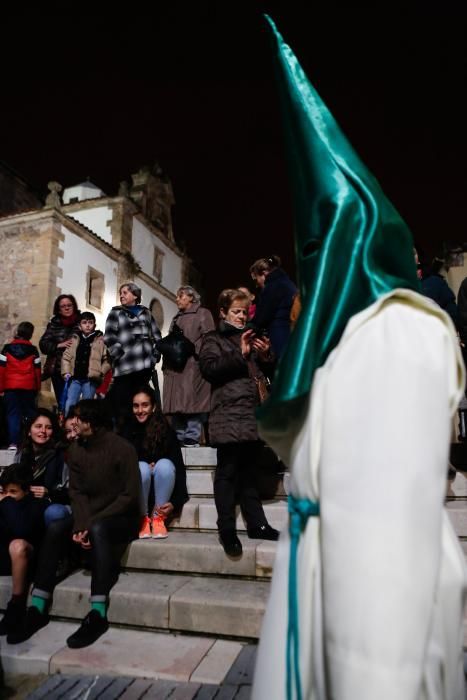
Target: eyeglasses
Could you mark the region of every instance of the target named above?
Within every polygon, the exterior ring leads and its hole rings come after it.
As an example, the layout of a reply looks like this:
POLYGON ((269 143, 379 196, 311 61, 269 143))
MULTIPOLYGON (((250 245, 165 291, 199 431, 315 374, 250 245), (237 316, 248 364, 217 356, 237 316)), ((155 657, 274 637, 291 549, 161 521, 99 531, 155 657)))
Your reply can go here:
POLYGON ((67 304, 65 305, 61 305, 60 304, 59 309, 72 309, 73 307, 73 305, 71 304, 67 304))

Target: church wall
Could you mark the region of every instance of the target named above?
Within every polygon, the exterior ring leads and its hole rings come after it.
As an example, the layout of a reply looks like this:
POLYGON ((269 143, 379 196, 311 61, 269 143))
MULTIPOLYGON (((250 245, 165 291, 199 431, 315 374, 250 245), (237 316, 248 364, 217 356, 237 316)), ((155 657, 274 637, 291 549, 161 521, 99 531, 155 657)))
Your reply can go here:
POLYGON ((105 326, 105 320, 112 306, 118 303, 117 292, 117 263, 85 240, 76 235, 63 226, 62 231, 64 238, 61 247, 63 258, 61 262, 62 274, 59 284, 61 289, 61 293, 70 293, 75 296, 81 311, 89 310, 95 314, 98 328, 103 331, 105 326), (102 275, 103 290, 102 305, 100 309, 88 303, 87 299, 90 281, 89 276, 92 267, 92 274, 102 275))
POLYGON ((99 236, 108 243, 112 245, 111 224, 113 213, 111 207, 104 206, 102 207, 88 208, 68 213, 68 216, 76 220, 88 228, 99 236))
POLYGON ((132 253, 135 259, 141 266, 143 271, 150 276, 154 277, 154 257, 155 249, 163 253, 162 268, 162 274, 160 282, 165 288, 175 294, 178 288, 182 283, 182 257, 176 253, 160 239, 155 237, 153 233, 148 229, 138 220, 134 218, 133 222, 132 243, 132 253))

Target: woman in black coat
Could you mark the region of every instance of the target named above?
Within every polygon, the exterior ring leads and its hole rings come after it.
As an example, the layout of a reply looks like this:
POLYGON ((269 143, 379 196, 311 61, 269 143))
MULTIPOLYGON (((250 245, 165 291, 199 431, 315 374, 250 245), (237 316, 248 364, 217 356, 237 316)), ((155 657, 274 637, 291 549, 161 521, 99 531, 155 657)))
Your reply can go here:
POLYGON ((65 382, 61 374, 61 360, 64 350, 71 345, 73 334, 79 332, 79 321, 80 313, 78 309, 76 300, 72 294, 60 294, 55 301, 52 317, 39 341, 40 351, 47 356, 42 375, 42 380, 51 379, 57 403, 60 403, 65 382))
POLYGON ((142 506, 143 518, 139 535, 141 539, 152 537, 156 539, 166 538, 168 535, 165 523, 174 513, 179 512, 188 498, 186 482, 186 472, 180 446, 175 433, 157 405, 155 392, 147 385, 134 391, 132 398, 132 418, 122 430, 122 436, 132 443, 137 452, 142 483, 142 506), (149 500, 151 481, 154 485, 154 509, 149 513, 149 500))

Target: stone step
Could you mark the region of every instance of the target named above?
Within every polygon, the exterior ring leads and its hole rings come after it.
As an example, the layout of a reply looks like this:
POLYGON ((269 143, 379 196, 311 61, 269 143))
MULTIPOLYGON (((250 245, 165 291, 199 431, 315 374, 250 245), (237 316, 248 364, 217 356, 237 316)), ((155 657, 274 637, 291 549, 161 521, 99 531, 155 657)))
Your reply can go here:
MULTIPOLYGON (((174 519, 171 523, 170 529, 194 529, 217 530, 217 514, 213 498, 207 497, 192 497, 184 506, 180 517, 174 519)), ((287 503, 284 498, 283 500, 279 500, 263 502, 263 507, 268 521, 271 526, 280 530, 284 527, 287 521, 287 503)), ((238 507, 236 525, 238 531, 246 531, 246 525, 238 507)))
POLYGON ((145 539, 132 542, 122 560, 122 565, 129 569, 183 573, 192 573, 234 577, 271 578, 277 543, 275 542, 249 539, 245 536, 240 536, 243 547, 242 557, 233 559, 227 556, 219 542, 217 534, 173 531, 166 540, 145 539))
MULTIPOLYGON (((190 496, 213 496, 213 488, 215 467, 187 467, 187 488, 190 496)), ((276 493, 276 497, 285 497, 288 492, 288 487, 290 475, 286 472, 283 477, 279 482, 276 493)))
MULTIPOLYGON (((222 683, 243 655, 253 647, 237 641, 218 639, 209 636, 169 634, 165 632, 153 632, 112 627, 90 648, 70 650, 66 645, 66 638, 78 628, 76 622, 60 622, 52 621, 26 642, 16 645, 7 645, 5 637, 0 638, 2 673, 20 675, 52 674, 45 692, 36 696, 44 699, 51 696, 54 686, 59 684, 62 674, 94 676, 103 675, 114 677, 121 676, 144 679, 174 681, 216 685, 222 683)), ((62 685, 60 697, 88 697, 86 694, 67 693, 67 688, 62 685)), ((141 690, 141 696, 152 684, 147 681, 147 686, 141 690)), ((94 683, 92 691, 99 690, 94 683)), ((96 691, 88 696, 97 697, 96 691)))
MULTIPOLYGON (((212 635, 242 638, 258 638, 270 586, 269 582, 217 577, 195 577, 164 573, 127 571, 121 573, 118 581, 111 591, 108 618, 111 623, 145 629, 149 628, 195 634, 204 633, 212 635)), ((90 574, 85 571, 77 571, 56 586, 51 616, 75 620, 81 620, 89 610, 90 574)), ((1 608, 5 608, 11 592, 11 577, 0 577, 0 594, 1 608)))
POLYGON ((457 499, 455 500, 447 501, 446 508, 454 529, 458 537, 467 537, 467 500, 457 499))

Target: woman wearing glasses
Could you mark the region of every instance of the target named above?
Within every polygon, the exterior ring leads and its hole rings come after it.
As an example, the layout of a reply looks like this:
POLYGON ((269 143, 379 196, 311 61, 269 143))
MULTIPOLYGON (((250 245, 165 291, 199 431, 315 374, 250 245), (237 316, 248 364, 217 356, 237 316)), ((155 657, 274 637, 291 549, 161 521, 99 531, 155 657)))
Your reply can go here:
POLYGON ((47 356, 42 376, 42 380, 51 379, 57 403, 60 401, 64 386, 64 381, 61 375, 61 359, 65 348, 69 347, 72 341, 72 335, 79 330, 79 313, 76 300, 72 294, 60 294, 55 301, 52 317, 39 341, 40 351, 47 356))

